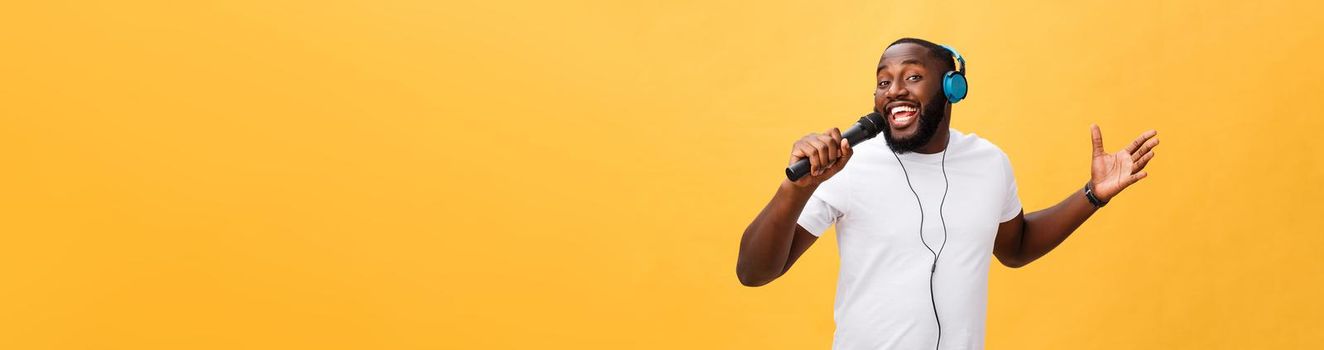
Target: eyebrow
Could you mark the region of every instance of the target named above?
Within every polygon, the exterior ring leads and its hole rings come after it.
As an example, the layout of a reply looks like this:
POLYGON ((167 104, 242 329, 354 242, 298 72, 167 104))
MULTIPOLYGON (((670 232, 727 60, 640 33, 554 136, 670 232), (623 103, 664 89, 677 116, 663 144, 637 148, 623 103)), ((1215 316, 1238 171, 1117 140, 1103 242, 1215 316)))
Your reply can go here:
MULTIPOLYGON (((905 59, 899 64, 904 65, 914 65, 923 66, 922 62, 917 59, 912 58, 908 59, 905 59)), ((876 73, 879 72, 884 69, 887 68, 887 65, 880 65, 876 71, 876 73)))

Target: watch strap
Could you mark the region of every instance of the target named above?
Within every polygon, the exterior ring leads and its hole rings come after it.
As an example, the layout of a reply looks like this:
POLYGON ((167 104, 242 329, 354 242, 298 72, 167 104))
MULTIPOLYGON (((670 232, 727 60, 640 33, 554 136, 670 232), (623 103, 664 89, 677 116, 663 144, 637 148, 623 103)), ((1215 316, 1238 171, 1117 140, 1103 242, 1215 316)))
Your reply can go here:
POLYGON ((1089 202, 1097 208, 1101 208, 1108 203, 1099 199, 1095 194, 1093 188, 1092 182, 1088 182, 1085 186, 1084 192, 1086 197, 1089 202))

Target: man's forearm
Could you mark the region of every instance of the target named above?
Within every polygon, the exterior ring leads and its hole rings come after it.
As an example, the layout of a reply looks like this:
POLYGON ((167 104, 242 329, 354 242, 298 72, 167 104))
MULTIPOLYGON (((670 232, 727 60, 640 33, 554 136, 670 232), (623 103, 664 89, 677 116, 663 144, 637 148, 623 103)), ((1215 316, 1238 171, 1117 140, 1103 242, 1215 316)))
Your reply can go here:
POLYGON ((1056 247, 1068 237, 1097 210, 1086 198, 1082 188, 1070 194, 1066 199, 1051 207, 1031 213, 1026 215, 1018 260, 1028 263, 1041 257, 1056 247))
POLYGON ((796 220, 815 188, 798 188, 784 181, 772 199, 747 228, 742 237, 737 266, 737 274, 746 285, 760 285, 775 278, 785 271, 785 266, 789 257, 795 234, 796 220))
MULTIPOLYGON (((1086 196, 1084 188, 1079 188, 1055 206, 1026 215, 1017 217, 1000 225, 994 253, 1003 264, 1012 267, 1020 267, 1041 257, 1056 247, 1091 216, 1097 209, 1086 196)), ((1157 132, 1152 130, 1143 133, 1122 150, 1112 153, 1105 152, 1101 132, 1096 125, 1091 125, 1093 151, 1091 162, 1090 183, 1092 194, 1096 200, 1105 203, 1127 188, 1148 175, 1143 169, 1154 156, 1153 148, 1158 145, 1157 132)))

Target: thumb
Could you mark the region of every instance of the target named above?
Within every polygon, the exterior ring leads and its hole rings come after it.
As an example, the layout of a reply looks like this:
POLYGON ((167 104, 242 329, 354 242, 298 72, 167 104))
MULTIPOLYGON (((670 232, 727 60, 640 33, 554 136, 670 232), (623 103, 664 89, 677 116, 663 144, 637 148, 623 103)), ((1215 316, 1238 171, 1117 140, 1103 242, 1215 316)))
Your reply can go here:
POLYGON ((1098 156, 1107 154, 1108 153, 1104 150, 1100 128, 1095 124, 1091 124, 1091 128, 1093 148, 1093 155, 1098 156))

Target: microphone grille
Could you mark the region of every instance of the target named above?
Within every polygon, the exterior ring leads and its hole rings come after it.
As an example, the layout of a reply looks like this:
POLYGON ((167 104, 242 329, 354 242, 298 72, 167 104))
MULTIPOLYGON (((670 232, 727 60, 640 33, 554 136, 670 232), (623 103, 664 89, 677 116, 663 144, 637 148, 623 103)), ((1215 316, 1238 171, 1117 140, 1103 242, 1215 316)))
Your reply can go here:
POLYGON ((875 111, 868 114, 860 118, 859 123, 861 125, 868 131, 870 137, 877 135, 881 131, 881 127, 885 125, 886 121, 881 114, 875 111))

